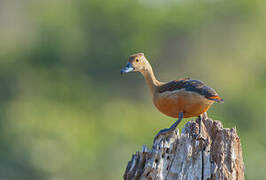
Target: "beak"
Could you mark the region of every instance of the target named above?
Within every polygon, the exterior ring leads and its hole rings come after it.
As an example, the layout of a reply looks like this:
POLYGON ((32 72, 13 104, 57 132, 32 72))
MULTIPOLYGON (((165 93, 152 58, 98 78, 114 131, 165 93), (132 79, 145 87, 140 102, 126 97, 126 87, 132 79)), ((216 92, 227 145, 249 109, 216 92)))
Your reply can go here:
POLYGON ((121 68, 120 74, 121 72, 121 76, 122 74, 134 71, 134 68, 130 62, 128 62, 128 63, 122 70, 121 68))

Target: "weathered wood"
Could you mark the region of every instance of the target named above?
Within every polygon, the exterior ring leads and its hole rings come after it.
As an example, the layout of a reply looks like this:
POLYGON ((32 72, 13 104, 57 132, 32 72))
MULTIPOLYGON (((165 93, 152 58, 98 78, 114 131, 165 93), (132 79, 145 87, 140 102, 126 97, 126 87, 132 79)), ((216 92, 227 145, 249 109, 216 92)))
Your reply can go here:
POLYGON ((229 128, 223 128, 221 122, 212 120, 206 117, 202 122, 202 134, 206 141, 201 140, 197 140, 192 136, 198 132, 198 122, 189 121, 182 130, 181 136, 177 130, 167 135, 161 135, 154 140, 152 150, 148 150, 147 146, 143 146, 142 152, 137 152, 133 155, 131 160, 128 164, 124 176, 124 180, 207 180, 244 180, 244 165, 242 157, 242 151, 240 141, 235 128, 227 129, 229 128))

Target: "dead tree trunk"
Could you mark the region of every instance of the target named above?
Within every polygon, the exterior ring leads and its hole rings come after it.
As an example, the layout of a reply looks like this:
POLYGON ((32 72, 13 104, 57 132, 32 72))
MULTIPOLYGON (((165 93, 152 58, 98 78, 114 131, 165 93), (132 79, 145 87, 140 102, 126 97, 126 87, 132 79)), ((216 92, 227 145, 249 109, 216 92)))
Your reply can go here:
POLYGON ((239 137, 238 136, 235 128, 229 129, 222 126, 221 122, 212 120, 206 117, 202 122, 202 135, 207 140, 195 140, 192 135, 198 132, 198 123, 194 122, 188 122, 182 130, 181 135, 179 134, 178 130, 170 134, 163 136, 161 135, 155 140, 151 151, 144 145, 141 152, 137 152, 133 155, 131 160, 128 164, 124 176, 124 180, 207 180, 244 180, 244 165, 242 157, 242 150, 239 137))

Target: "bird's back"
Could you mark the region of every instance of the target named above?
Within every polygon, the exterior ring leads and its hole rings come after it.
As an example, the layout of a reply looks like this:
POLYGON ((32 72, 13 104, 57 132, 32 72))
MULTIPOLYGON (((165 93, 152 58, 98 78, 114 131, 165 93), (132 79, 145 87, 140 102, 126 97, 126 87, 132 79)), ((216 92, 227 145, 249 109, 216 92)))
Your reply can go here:
POLYGON ((218 102, 223 102, 223 100, 214 89, 209 87, 199 80, 192 80, 188 78, 184 78, 186 79, 183 79, 171 81, 162 85, 158 87, 158 93, 171 92, 182 89, 185 91, 189 92, 193 92, 203 96, 208 99, 211 100, 218 102))
POLYGON ((216 92, 215 90, 205 85, 202 81, 197 80, 183 79, 173 81, 163 84, 157 88, 157 90, 154 95, 153 101, 156 107, 163 113, 169 116, 173 117, 177 117, 178 112, 183 112, 185 117, 191 117, 198 116, 203 113, 207 111, 212 104, 216 101, 221 102, 223 101, 216 92))

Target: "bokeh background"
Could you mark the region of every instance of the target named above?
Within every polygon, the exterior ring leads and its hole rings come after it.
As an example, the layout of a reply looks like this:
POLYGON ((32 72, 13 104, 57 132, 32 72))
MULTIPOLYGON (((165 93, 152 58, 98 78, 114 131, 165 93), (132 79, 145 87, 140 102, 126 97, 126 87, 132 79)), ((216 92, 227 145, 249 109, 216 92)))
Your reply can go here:
MULTIPOLYGON (((266 2, 261 0, 133 0, 127 1, 118 0, 0 0, 0 179, 17 180, 43 179, 60 180, 85 179, 102 180, 120 180, 132 154, 144 144, 151 146, 153 137, 160 129, 170 126, 175 120, 158 112, 152 104, 148 89, 141 74, 133 73, 121 77, 119 71, 125 65, 130 54, 143 52, 150 61, 158 78, 165 81, 186 77, 202 80, 215 89, 225 100, 225 104, 215 104, 209 111, 209 117, 220 120, 228 128, 236 126, 241 139, 246 169, 246 180, 265 179, 266 157, 265 115, 266 99, 266 2)), ((183 120, 181 127, 189 120, 183 120)))

